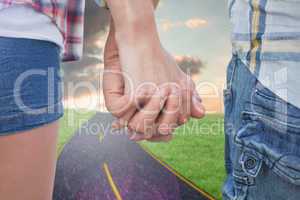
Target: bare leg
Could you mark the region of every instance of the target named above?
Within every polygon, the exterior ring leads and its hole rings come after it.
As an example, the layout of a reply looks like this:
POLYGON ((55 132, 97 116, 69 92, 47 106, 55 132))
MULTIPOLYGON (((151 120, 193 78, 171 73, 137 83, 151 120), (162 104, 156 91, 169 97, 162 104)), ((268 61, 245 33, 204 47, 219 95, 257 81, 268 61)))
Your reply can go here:
POLYGON ((58 122, 56 122, 27 132, 0 137, 0 199, 15 200, 51 200, 52 196, 54 179, 56 162, 56 148, 58 132, 58 122))

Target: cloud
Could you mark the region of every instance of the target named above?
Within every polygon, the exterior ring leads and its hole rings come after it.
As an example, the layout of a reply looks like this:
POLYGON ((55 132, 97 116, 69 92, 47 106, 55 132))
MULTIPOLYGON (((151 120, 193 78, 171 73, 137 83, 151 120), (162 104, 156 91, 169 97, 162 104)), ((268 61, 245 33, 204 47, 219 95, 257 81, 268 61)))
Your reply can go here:
POLYGON ((173 28, 181 27, 183 24, 183 23, 179 21, 177 22, 173 22, 167 19, 165 19, 161 21, 161 26, 163 30, 164 31, 166 32, 173 28))
POLYGON ((166 32, 174 28, 179 28, 184 27, 190 29, 195 29, 200 28, 207 25, 208 23, 205 19, 197 18, 192 18, 185 21, 175 21, 175 22, 168 19, 162 19, 160 25, 163 31, 166 32))
POLYGON ((185 23, 186 27, 191 28, 189 29, 194 29, 207 25, 208 22, 206 20, 198 18, 194 18, 187 20, 185 23))
POLYGON ((201 69, 204 67, 204 63, 203 62, 200 58, 191 56, 182 55, 180 56, 174 56, 175 59, 180 68, 186 73, 193 75, 199 74, 201 69))

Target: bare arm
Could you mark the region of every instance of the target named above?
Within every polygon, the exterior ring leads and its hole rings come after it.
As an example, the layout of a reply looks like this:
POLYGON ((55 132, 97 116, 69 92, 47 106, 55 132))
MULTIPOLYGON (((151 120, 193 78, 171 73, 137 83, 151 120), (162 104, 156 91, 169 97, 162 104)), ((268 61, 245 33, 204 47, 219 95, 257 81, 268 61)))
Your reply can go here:
POLYGON ((126 126, 134 132, 139 133, 133 140, 149 139, 162 140, 152 137, 163 135, 169 138, 171 134, 177 126, 187 122, 190 117, 202 118, 204 114, 204 110, 192 80, 180 70, 172 56, 162 47, 157 30, 154 13, 155 5, 152 0, 107 0, 112 16, 112 21, 109 35, 105 50, 105 68, 107 72, 104 77, 104 94, 107 108, 118 118, 120 127, 126 126), (146 132, 146 136, 142 134, 146 132), (112 71, 119 73, 112 73, 112 71))
POLYGON ((107 3, 110 9, 112 17, 114 22, 116 39, 119 40, 121 38, 131 43, 136 43, 138 39, 139 41, 143 41, 147 40, 147 42, 151 41, 156 43, 154 44, 159 44, 159 39, 155 21, 154 12, 155 7, 157 6, 158 0, 107 0, 107 3))

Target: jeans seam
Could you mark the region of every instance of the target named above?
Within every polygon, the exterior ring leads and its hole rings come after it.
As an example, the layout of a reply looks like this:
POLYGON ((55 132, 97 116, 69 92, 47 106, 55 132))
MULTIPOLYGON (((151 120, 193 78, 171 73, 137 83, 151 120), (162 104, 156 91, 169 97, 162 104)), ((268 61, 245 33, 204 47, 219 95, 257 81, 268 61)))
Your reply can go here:
POLYGON ((234 76, 236 71, 237 63, 236 65, 237 60, 236 56, 233 55, 233 56, 232 60, 233 58, 231 65, 233 65, 231 74, 230 75, 229 84, 228 82, 228 87, 226 88, 231 89, 232 89, 233 82, 234 80, 234 76))

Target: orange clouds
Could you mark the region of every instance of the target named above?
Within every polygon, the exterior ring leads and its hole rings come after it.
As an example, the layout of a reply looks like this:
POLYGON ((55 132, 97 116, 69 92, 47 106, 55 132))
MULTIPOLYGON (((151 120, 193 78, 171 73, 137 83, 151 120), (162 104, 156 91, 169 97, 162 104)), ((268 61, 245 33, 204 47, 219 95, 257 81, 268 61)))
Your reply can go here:
POLYGON ((185 21, 178 21, 172 22, 171 20, 165 19, 161 21, 160 25, 163 31, 167 32, 168 31, 174 28, 179 28, 184 27, 190 29, 195 29, 200 28, 207 25, 208 23, 205 19, 197 18, 192 18, 185 21))

